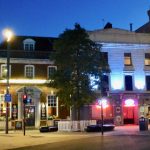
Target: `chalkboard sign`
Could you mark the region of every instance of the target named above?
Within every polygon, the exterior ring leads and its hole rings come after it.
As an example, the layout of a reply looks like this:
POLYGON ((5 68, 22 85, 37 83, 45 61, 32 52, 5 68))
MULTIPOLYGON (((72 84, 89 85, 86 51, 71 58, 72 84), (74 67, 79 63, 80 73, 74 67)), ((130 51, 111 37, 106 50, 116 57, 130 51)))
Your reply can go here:
POLYGON ((22 121, 15 121, 15 129, 18 130, 22 130, 22 121))

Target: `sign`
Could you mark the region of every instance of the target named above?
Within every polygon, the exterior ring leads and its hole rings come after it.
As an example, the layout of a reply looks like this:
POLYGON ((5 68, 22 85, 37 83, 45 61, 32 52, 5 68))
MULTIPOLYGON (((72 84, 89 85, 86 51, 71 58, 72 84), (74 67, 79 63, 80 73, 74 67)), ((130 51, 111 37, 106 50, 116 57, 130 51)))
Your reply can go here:
POLYGON ((11 102, 11 94, 5 94, 5 102, 11 102))
POLYGON ((22 130, 22 121, 15 121, 15 129, 18 130, 22 130))

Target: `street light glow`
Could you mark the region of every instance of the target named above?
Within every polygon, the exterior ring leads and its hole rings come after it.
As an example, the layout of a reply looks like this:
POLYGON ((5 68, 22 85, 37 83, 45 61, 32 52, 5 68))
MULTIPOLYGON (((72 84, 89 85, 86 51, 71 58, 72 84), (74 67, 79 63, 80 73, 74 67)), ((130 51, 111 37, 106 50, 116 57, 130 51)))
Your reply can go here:
POLYGON ((10 41, 12 38, 14 34, 12 30, 10 29, 4 29, 2 33, 3 33, 4 38, 6 38, 7 42, 11 42, 10 41))

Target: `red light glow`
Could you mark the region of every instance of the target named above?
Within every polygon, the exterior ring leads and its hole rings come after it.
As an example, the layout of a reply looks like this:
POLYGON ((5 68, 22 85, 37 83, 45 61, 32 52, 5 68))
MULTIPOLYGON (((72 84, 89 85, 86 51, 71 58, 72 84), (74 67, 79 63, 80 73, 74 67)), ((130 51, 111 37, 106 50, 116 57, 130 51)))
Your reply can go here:
POLYGON ((132 99, 128 99, 126 100, 125 101, 125 105, 123 106, 128 107, 134 107, 135 105, 135 101, 132 99))

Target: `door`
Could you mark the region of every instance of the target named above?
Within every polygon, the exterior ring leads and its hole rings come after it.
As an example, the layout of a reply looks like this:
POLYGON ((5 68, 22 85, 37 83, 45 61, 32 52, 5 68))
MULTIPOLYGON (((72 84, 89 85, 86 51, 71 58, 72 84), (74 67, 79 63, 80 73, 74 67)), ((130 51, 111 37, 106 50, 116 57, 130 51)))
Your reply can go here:
POLYGON ((35 106, 27 106, 25 107, 26 119, 26 126, 35 126, 35 106))
POLYGON ((124 123, 125 124, 134 124, 134 107, 124 107, 123 109, 124 123))

